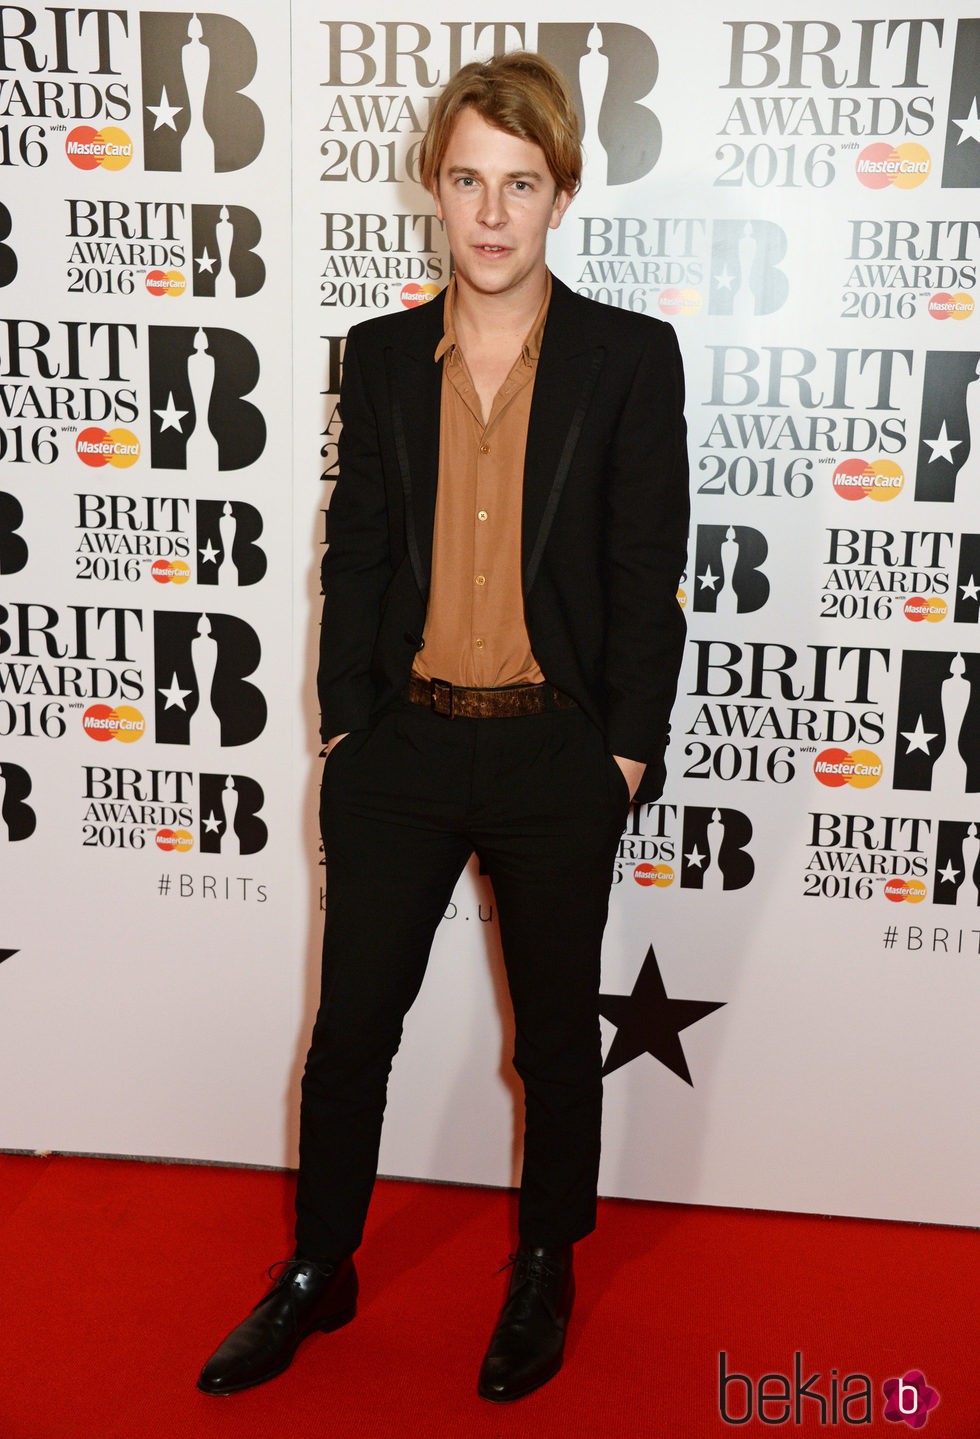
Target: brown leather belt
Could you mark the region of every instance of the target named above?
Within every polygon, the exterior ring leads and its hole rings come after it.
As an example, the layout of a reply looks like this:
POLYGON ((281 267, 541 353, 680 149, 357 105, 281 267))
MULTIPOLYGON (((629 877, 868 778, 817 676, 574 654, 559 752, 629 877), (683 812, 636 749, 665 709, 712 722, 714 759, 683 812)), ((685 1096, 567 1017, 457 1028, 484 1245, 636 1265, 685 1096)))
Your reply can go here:
POLYGON ((578 707, 574 699, 546 683, 490 688, 462 687, 440 679, 427 680, 412 674, 407 695, 412 703, 422 705, 445 717, 479 718, 516 717, 578 707))

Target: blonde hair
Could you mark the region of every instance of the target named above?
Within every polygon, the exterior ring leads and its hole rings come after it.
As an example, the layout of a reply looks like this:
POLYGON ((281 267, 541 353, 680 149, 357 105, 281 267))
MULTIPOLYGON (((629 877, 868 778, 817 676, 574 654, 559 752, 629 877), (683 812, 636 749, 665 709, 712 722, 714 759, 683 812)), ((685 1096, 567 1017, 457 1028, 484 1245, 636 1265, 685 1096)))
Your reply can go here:
POLYGON ((435 106, 419 151, 420 180, 427 189, 434 190, 454 125, 464 107, 473 108, 489 125, 540 146, 558 190, 576 194, 581 182, 582 160, 578 119, 566 83, 558 71, 547 61, 533 52, 515 51, 463 66, 445 87, 435 106))

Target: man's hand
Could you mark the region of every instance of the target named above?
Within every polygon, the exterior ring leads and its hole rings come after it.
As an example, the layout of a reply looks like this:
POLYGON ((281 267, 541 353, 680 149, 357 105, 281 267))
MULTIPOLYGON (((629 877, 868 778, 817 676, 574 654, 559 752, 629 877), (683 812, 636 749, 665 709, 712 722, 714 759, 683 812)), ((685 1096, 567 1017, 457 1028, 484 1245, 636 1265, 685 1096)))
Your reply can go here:
POLYGON ((631 802, 635 795, 646 769, 645 763, 614 755, 613 757, 623 774, 628 786, 631 802))
POLYGON ((324 760, 328 757, 331 752, 350 732, 343 732, 333 736, 328 740, 324 750, 324 760))

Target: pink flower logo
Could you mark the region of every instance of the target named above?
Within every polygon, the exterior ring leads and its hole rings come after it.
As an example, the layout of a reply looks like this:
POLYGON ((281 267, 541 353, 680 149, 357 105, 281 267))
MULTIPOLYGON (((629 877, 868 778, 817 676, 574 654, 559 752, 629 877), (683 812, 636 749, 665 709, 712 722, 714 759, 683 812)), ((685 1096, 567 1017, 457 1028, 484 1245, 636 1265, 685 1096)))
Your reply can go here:
POLYGON ((887 1402, 884 1412, 884 1418, 893 1422, 905 1422, 910 1428, 919 1429, 926 1424, 929 1412, 940 1403, 940 1394, 930 1386, 920 1370, 911 1370, 901 1378, 892 1378, 885 1381, 883 1387, 887 1402))

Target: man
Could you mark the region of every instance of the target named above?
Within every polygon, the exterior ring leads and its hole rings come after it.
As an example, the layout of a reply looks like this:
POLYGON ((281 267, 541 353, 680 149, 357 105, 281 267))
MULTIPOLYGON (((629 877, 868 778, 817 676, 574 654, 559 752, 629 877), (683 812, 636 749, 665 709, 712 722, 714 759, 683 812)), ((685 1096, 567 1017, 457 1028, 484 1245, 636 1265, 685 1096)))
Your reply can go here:
POLYGON ((479 1394, 498 1403, 528 1394, 559 1371, 573 1295, 572 1245, 594 1228, 601 1114, 600 949, 615 855, 631 798, 657 798, 684 634, 676 590, 685 557, 688 511, 680 355, 670 326, 577 297, 547 271, 544 246, 578 189, 581 164, 576 118, 562 78, 540 57, 520 52, 462 68, 439 99, 423 143, 419 167, 447 233, 456 275, 442 295, 417 311, 373 319, 352 329, 345 352, 339 477, 331 506, 319 683, 326 756, 320 803, 327 882, 322 1001, 304 1074, 295 1250, 270 1291, 205 1366, 198 1385, 208 1393, 231 1393, 280 1374, 309 1332, 336 1328, 353 1318, 358 1288, 353 1266, 376 1173, 388 1074, 440 920, 464 865, 475 850, 492 881, 516 1025, 515 1066, 525 1086, 526 1120, 518 1238, 507 1297, 479 1376, 479 1394))

